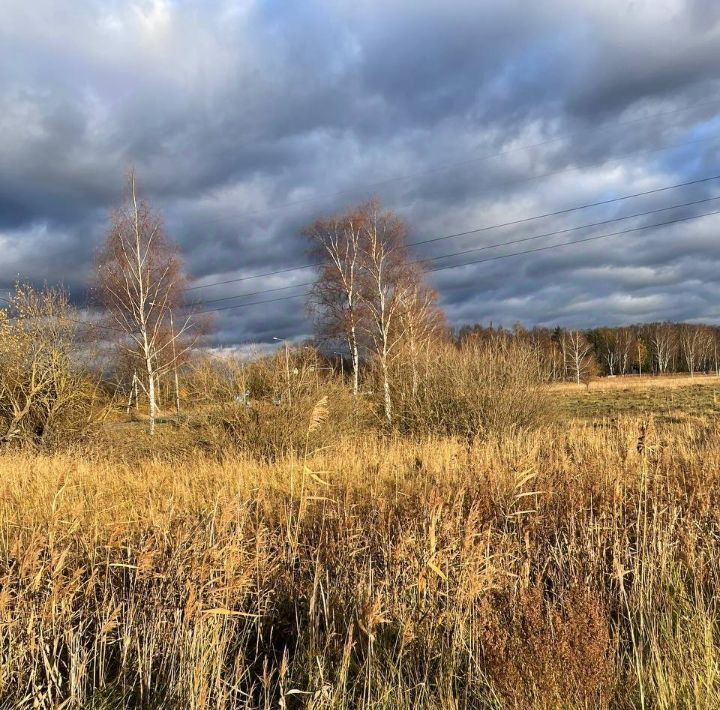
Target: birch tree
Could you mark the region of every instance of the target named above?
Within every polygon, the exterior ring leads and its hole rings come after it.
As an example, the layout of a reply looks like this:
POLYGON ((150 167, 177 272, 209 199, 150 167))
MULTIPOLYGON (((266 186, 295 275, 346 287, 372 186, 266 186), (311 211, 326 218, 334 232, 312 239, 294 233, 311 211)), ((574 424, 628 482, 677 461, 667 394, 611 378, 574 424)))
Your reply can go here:
POLYGON ((609 376, 614 376, 618 367, 620 359, 618 351, 618 334, 616 329, 608 328, 600 328, 595 331, 591 331, 595 344, 596 349, 605 364, 609 376))
POLYGON ((679 327, 679 343, 683 358, 688 371, 691 377, 701 368, 707 370, 712 349, 713 339, 713 334, 707 326, 701 325, 681 324, 679 327))
POLYGON ((618 357, 618 364, 621 375, 626 375, 629 369, 630 364, 631 352, 634 340, 633 330, 628 327, 621 327, 617 329, 617 337, 616 337, 618 357))
POLYGON ((720 376, 720 331, 716 328, 711 328, 710 337, 709 349, 712 353, 713 368, 715 372, 716 376, 720 376))
POLYGON ((687 324, 682 324, 679 328, 679 344, 689 374, 692 378, 698 368, 702 353, 702 339, 703 333, 700 327, 687 324))
POLYGON ((567 332, 566 345, 566 352, 568 360, 568 370, 578 385, 585 379, 591 371, 593 360, 592 350, 593 346, 582 331, 578 330, 571 330, 567 332))
POLYGON ((332 339, 339 338, 346 343, 351 357, 353 394, 357 395, 359 386, 361 324, 363 313, 360 291, 363 274, 361 267, 363 251, 363 216, 360 211, 354 210, 343 215, 320 219, 304 230, 304 234, 314 245, 313 252, 320 262, 320 274, 311 292, 311 301, 317 312, 321 335, 332 339))
POLYGON ((654 360, 656 363, 658 373, 662 374, 668 371, 675 348, 675 335, 673 326, 667 323, 663 323, 654 325, 649 328, 649 340, 654 360))
POLYGON ((112 212, 110 225, 104 245, 97 258, 97 293, 115 327, 122 335, 121 345, 140 365, 146 378, 145 385, 148 398, 150 430, 154 434, 157 415, 157 387, 160 376, 174 366, 178 359, 191 346, 186 342, 179 351, 176 344, 189 333, 192 321, 188 315, 170 329, 169 320, 172 311, 177 311, 182 299, 185 281, 181 259, 177 248, 168 239, 161 217, 144 201, 138 198, 135 174, 131 171, 128 177, 126 198, 120 206, 112 212))
POLYGON ((392 422, 391 365, 403 351, 407 354, 412 373, 412 391, 416 394, 419 381, 419 359, 424 346, 433 335, 443 329, 444 319, 437 305, 437 294, 423 283, 423 268, 409 258, 406 243, 406 228, 396 215, 383 209, 377 201, 371 200, 338 216, 319 219, 303 231, 313 244, 313 253, 319 260, 319 275, 311 293, 311 303, 318 315, 316 320, 321 336, 329 340, 342 339, 350 351, 353 369, 353 392, 357 395, 361 351, 371 356, 380 373, 384 416, 388 423, 392 422))
POLYGON ((368 313, 365 325, 374 355, 380 369, 383 393, 384 420, 389 424, 393 419, 390 374, 390 364, 404 337, 407 325, 402 319, 404 307, 421 278, 421 273, 417 265, 409 263, 405 241, 406 231, 404 224, 391 212, 382 210, 377 201, 372 201, 361 207, 363 236, 363 270, 367 277, 364 281, 361 296, 368 313))
POLYGON ((403 351, 411 372, 411 396, 416 397, 418 392, 420 375, 420 361, 423 354, 427 355, 431 343, 445 336, 447 329, 445 316, 437 304, 438 296, 437 292, 421 283, 418 273, 418 282, 403 290, 401 295, 400 330, 404 334, 403 351))

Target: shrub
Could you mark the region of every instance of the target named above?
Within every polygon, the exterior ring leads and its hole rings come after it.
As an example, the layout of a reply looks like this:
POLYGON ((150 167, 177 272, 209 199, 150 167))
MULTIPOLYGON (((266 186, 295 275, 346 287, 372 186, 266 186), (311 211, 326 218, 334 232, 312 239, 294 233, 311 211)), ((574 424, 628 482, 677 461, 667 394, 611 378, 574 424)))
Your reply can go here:
POLYGON ((537 708, 608 707, 616 681, 612 658, 613 647, 608 627, 608 615, 599 600, 586 589, 577 588, 570 590, 564 600, 546 599, 541 585, 535 585, 520 592, 516 599, 500 598, 486 625, 483 637, 483 653, 489 677, 497 691, 513 708, 529 704, 537 708))
POLYGON ((512 430, 529 428, 539 424, 546 409, 546 399, 535 356, 529 346, 500 334, 482 343, 470 340, 457 347, 448 344, 436 346, 432 363, 424 369, 422 380, 414 395, 401 379, 395 396, 398 403, 400 426, 409 431, 469 436, 502 434, 512 430))
POLYGON ((77 319, 73 318, 67 295, 63 291, 51 290, 37 291, 27 285, 18 285, 7 310, 0 311, 0 444, 30 444, 40 446, 55 446, 75 440, 96 422, 95 407, 98 389, 89 376, 75 361, 76 353, 74 349, 77 319))
POLYGON ((325 383, 321 389, 314 389, 296 396, 291 404, 278 399, 271 401, 250 401, 249 405, 234 402, 228 403, 209 412, 205 416, 192 418, 189 423, 198 446, 207 450, 224 451, 230 448, 236 448, 267 461, 271 461, 289 454, 302 452, 307 444, 312 448, 332 444, 340 438, 354 435, 367 430, 372 424, 372 414, 368 403, 364 400, 353 396, 346 388, 334 383, 325 383), (308 424, 316 403, 323 397, 327 397, 328 413, 327 421, 315 429, 307 440, 308 424))

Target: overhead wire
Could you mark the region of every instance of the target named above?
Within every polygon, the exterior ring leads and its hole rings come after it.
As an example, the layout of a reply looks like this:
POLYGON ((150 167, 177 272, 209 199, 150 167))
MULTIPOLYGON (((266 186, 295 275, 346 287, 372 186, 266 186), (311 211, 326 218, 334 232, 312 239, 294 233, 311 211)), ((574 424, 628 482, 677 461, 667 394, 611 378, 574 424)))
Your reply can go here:
MULTIPOLYGON (((585 243, 646 230, 699 219, 709 216, 720 214, 720 210, 714 210, 702 214, 684 217, 648 225, 643 225, 600 235, 596 235, 582 239, 525 250, 495 256, 478 260, 473 260, 455 264, 436 267, 427 271, 430 273, 483 263, 539 252, 585 243)), ((310 291, 277 298, 219 307, 197 312, 197 315, 241 308, 293 299, 308 295, 310 291)))
MULTIPOLYGON (((719 105, 720 96, 710 100, 668 111, 660 112, 621 121, 609 121, 603 125, 577 131, 573 131, 540 141, 461 160, 440 164, 431 169, 387 177, 344 190, 322 193, 314 196, 278 204, 267 209, 209 218, 203 223, 208 224, 239 220, 260 216, 280 210, 333 198, 354 194, 370 190, 396 182, 402 182, 432 175, 468 165, 514 154, 570 139, 592 132, 593 136, 609 130, 660 119, 710 106, 719 105)), ((679 122, 663 126, 669 128, 684 124, 679 122)))
MULTIPOLYGON (((417 258, 410 263, 423 263, 430 262, 474 252, 530 241, 635 218, 652 215, 661 212, 704 203, 719 199, 719 195, 636 213, 530 236, 487 245, 483 245, 446 254, 417 258)), ((269 288, 212 299, 203 299, 189 304, 185 304, 184 308, 189 308, 273 292, 314 285, 309 281, 301 283, 269 288)), ((457 234, 464 236, 506 226, 526 223, 544 216, 552 216, 562 214, 592 206, 628 199, 628 196, 608 200, 537 216, 465 231, 457 234)), ((720 174, 710 178, 682 183, 672 187, 683 186, 720 179, 720 174)), ((637 196, 649 194, 671 188, 667 187, 646 191, 632 196, 637 196)), ((425 241, 427 242, 440 240, 439 238, 425 241)))
MULTIPOLYGON (((681 143, 673 144, 660 148, 616 155, 609 159, 602 160, 595 163, 565 168, 536 175, 519 178, 495 184, 493 188, 503 187, 533 180, 538 180, 557 175, 606 164, 610 160, 615 160, 633 155, 644 155, 664 151, 719 139, 717 135, 715 135, 681 143)), ((185 289, 186 292, 266 277, 316 267, 316 263, 288 267, 266 272, 190 286, 185 289)), ((432 239, 437 240, 441 238, 452 238, 465 235, 463 232, 432 239)), ((428 242, 431 240, 421 240, 417 242, 409 242, 407 246, 414 246, 428 242)), ((601 201, 597 204, 604 204, 606 201, 601 201)), ((708 179, 717 179, 713 177, 708 179)))
MULTIPOLYGON (((607 199, 532 216, 445 235, 409 242, 407 246, 417 246, 470 235, 590 208, 719 179, 720 175, 714 175, 619 197, 607 199)), ((484 245, 452 253, 419 259, 418 262, 428 262, 455 257, 478 251, 520 243, 652 214, 711 201, 719 197, 713 197, 585 225, 490 245, 484 245)), ((540 142, 438 166, 428 171, 392 177, 351 190, 334 192, 333 197, 372 187, 429 175, 457 167, 535 148, 572 137, 576 133, 554 137, 540 142)), ((719 213, 714 211, 698 215, 671 220, 652 225, 645 225, 607 234, 462 263, 431 268, 428 273, 573 245, 700 218, 719 213)), ((656 153, 714 140, 718 136, 708 136, 652 149, 618 154, 598 162, 579 166, 573 166, 491 185, 490 189, 544 178, 606 164, 610 161, 630 156, 656 153)), ((287 273, 315 267, 320 264, 308 264, 188 287, 185 291, 190 291, 287 273)), ((594 132, 657 119, 716 104, 718 98, 692 106, 612 123, 594 130, 594 132)), ((197 302, 186 306, 201 305, 313 285, 309 282, 260 290, 253 292, 197 302)), ((287 296, 209 309, 196 314, 207 313, 270 303, 301 297, 309 292, 287 296)), ((66 317, 70 321, 83 325, 121 332, 125 330, 100 323, 66 317)), ((273 210, 319 200, 324 196, 319 195, 308 199, 277 205, 273 210)), ((6 303, 13 305, 8 299, 0 297, 6 303)), ((263 213, 248 213, 247 217, 263 213)))

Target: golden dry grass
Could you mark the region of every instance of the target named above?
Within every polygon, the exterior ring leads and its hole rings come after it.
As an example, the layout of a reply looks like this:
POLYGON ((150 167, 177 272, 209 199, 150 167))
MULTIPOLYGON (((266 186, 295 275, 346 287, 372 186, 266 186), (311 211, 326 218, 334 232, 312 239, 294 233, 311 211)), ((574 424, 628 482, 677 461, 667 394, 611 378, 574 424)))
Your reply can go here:
POLYGON ((590 382, 589 387, 584 384, 579 385, 574 382, 556 382, 549 385, 549 390, 554 392, 565 393, 580 391, 601 391, 617 389, 629 390, 659 388, 664 389, 691 386, 703 386, 720 387, 720 377, 714 374, 699 373, 692 377, 686 373, 676 373, 669 375, 630 375, 598 378, 590 382))
POLYGON ((0 512, 0 697, 3 707, 164 708, 479 708, 719 707, 720 665, 716 596, 720 578, 720 431, 714 419, 673 424, 633 417, 602 424, 548 425, 533 433, 474 443, 447 438, 407 439, 369 436, 345 439, 327 448, 266 463, 235 455, 219 460, 194 453, 172 461, 148 458, 129 462, 93 451, 46 455, 10 451, 0 457, 2 492, 0 512))
POLYGON ((659 421, 674 422, 701 420, 706 417, 716 417, 720 412, 720 377, 706 375, 698 375, 692 378, 688 376, 603 378, 591 383, 590 388, 569 383, 555 384, 550 389, 555 406, 555 413, 560 421, 576 418, 592 421, 600 421, 625 416, 656 416, 659 421))

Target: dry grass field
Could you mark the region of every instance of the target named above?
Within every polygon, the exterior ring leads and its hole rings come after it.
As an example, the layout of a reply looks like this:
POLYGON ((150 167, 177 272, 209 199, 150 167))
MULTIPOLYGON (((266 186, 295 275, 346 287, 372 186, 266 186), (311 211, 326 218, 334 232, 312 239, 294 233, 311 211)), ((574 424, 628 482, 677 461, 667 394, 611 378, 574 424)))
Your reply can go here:
POLYGON ((660 421, 679 421, 694 417, 712 416, 720 413, 720 377, 713 375, 697 375, 692 378, 688 376, 673 375, 656 377, 634 376, 604 378, 592 382, 589 387, 572 383, 559 383, 551 386, 558 416, 561 421, 573 418, 596 420, 627 415, 646 416, 653 413, 660 421))
MULTIPOLYGON (((129 459, 89 449, 44 455, 19 451, 1 454, 0 543, 0 699, 6 708, 564 708, 715 708, 720 706, 720 649, 716 594, 720 581, 720 430, 711 409, 713 386, 709 378, 701 384, 592 385, 588 392, 567 387, 556 393, 563 415, 534 431, 475 441, 449 438, 349 437, 267 462, 243 455, 210 456, 197 453, 129 459), (633 415, 605 416, 624 400, 633 415), (640 413, 644 401, 657 408, 657 415, 640 413), (677 396, 671 411, 665 407, 670 391, 677 396)), ((321 404, 303 426, 316 428, 325 415, 321 404)))

